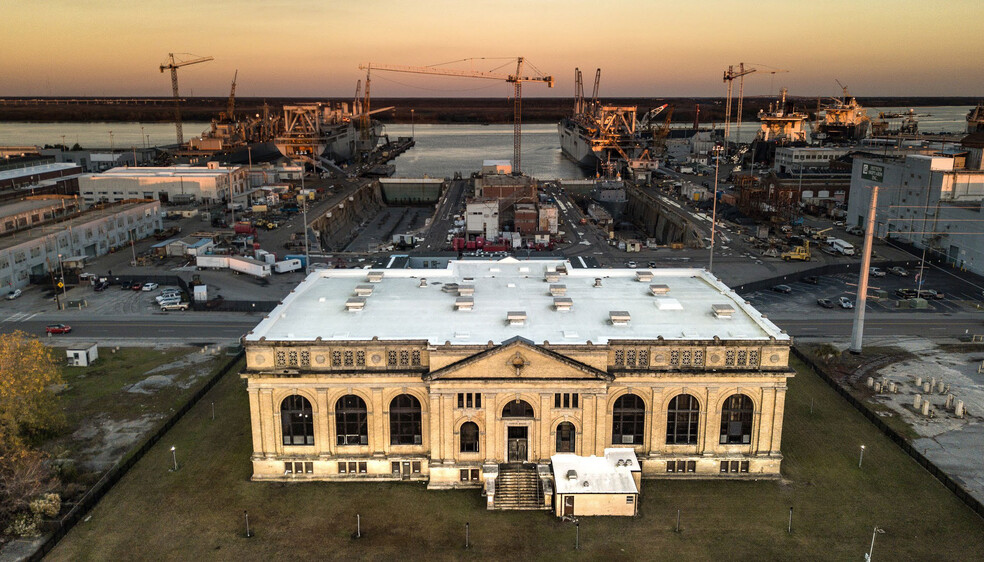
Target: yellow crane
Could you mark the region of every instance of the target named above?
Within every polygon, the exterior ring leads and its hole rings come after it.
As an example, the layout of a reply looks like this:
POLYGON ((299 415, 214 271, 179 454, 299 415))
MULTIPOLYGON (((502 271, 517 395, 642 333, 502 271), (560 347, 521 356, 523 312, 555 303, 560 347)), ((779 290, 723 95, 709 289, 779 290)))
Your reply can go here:
POLYGON ((183 144, 183 133, 180 112, 180 102, 177 73, 178 68, 194 64, 202 63, 214 60, 212 56, 202 57, 184 61, 176 60, 174 53, 169 53, 168 58, 165 62, 160 65, 160 73, 170 70, 174 102, 174 108, 177 142, 179 146, 183 144))
MULTIPOLYGON (((423 74, 499 80, 514 84, 514 135, 513 174, 521 174, 521 142, 522 82, 541 82, 552 88, 554 84, 554 77, 544 75, 531 64, 530 65, 538 74, 530 76, 523 76, 523 68, 526 63, 523 57, 516 57, 516 71, 512 74, 505 74, 494 72, 470 71, 445 68, 439 68, 432 66, 407 66, 366 63, 358 65, 360 69, 369 71, 373 70, 423 74)), ((475 59, 465 59, 461 62, 475 59)))
POLYGON ((725 141, 727 142, 730 132, 731 109, 732 105, 733 82, 736 78, 739 79, 738 114, 738 125, 740 128, 743 94, 743 84, 744 76, 756 72, 756 68, 745 68, 744 63, 740 63, 737 72, 731 65, 724 73, 723 80, 727 85, 727 92, 725 124, 725 141))

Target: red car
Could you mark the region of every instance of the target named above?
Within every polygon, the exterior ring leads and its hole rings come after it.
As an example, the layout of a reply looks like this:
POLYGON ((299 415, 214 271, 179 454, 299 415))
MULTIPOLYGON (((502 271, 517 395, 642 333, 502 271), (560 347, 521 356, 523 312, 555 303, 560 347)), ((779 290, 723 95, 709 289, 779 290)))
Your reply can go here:
POLYGON ((49 334, 61 334, 70 333, 72 330, 71 326, 63 324, 54 324, 46 326, 46 332, 49 334))
POLYGON ((130 288, 134 291, 141 291, 142 289, 142 283, 134 282, 131 286, 130 288))

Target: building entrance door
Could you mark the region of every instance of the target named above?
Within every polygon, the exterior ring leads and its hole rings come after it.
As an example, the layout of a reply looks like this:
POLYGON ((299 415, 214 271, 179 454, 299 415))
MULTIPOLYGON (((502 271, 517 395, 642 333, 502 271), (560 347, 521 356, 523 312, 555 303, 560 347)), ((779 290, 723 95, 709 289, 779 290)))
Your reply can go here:
POLYGON ((562 516, 574 516, 574 495, 565 495, 564 498, 563 511, 562 516))
POLYGON ((520 463, 528 461, 528 428, 525 426, 509 426, 507 429, 507 462, 512 463, 520 463))
POLYGON ((411 476, 411 464, 408 460, 401 463, 401 480, 409 480, 411 476))

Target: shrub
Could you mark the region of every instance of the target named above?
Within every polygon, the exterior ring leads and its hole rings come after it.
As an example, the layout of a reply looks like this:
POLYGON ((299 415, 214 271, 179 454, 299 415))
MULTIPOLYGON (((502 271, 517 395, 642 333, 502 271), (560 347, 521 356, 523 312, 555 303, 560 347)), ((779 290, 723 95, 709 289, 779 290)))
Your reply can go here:
POLYGON ((49 518, 57 517, 61 509, 61 499, 58 493, 46 493, 31 501, 30 506, 31 513, 49 518))
POLYGON ((5 529, 5 534, 10 535, 28 538, 40 536, 39 523, 40 525, 40 516, 35 513, 21 513, 14 517, 13 522, 5 529))

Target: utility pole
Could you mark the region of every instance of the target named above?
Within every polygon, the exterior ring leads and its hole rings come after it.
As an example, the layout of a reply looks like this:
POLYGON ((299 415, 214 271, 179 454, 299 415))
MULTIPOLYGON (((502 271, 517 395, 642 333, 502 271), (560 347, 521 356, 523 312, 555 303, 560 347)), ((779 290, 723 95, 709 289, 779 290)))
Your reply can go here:
POLYGON ((715 241, 716 222, 717 192, 718 179, 720 156, 722 147, 716 143, 712 152, 715 156, 715 171, 714 184, 712 188, 712 224, 710 242, 710 253, 708 269, 709 274, 713 272, 713 261, 715 241))
POLYGON ((878 190, 878 186, 873 186, 864 241, 863 254, 857 296, 855 304, 855 317, 850 348, 851 353, 861 353, 862 349, 863 329, 870 263, 874 232, 878 190))

